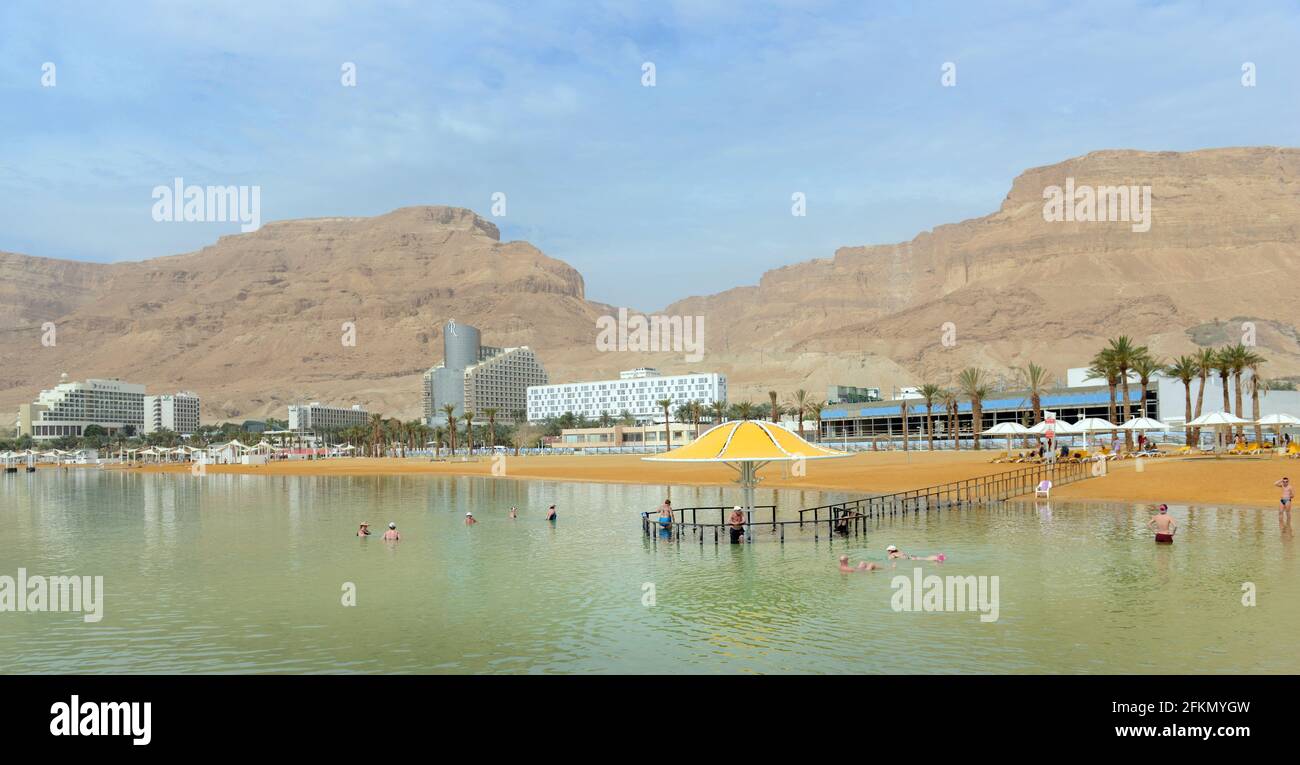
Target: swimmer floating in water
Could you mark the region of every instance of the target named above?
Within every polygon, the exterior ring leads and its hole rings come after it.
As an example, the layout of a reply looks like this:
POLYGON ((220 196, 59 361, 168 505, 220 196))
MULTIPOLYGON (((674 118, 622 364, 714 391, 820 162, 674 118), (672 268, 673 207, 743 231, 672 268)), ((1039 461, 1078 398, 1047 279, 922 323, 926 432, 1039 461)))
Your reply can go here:
POLYGON ((887 555, 890 560, 895 560, 906 559, 916 561, 929 561, 942 562, 946 560, 946 556, 943 552, 936 555, 926 556, 917 556, 907 554, 899 550, 896 546, 891 544, 887 548, 887 555))
POLYGON ((1177 524, 1173 517, 1168 515, 1168 506, 1162 503, 1155 509, 1159 512, 1149 520, 1148 526, 1155 534, 1155 541, 1159 544, 1172 544, 1177 530, 1177 524))
POLYGON ((850 565, 848 555, 841 555, 839 558, 839 570, 844 573, 870 572, 883 569, 880 565, 870 561, 860 561, 856 567, 850 565))

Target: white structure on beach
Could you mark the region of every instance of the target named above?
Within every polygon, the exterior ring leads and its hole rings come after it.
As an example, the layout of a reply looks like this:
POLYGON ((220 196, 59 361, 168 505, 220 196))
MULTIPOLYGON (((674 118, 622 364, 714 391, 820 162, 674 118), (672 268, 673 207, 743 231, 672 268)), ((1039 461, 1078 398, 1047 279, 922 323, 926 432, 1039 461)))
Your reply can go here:
POLYGON ((288 431, 328 430, 339 429, 366 424, 369 420, 369 413, 359 405, 354 405, 350 408, 336 407, 324 405, 319 402, 312 402, 305 405, 288 405, 288 431))
POLYGON ((156 395, 145 395, 144 400, 144 433, 148 434, 162 430, 167 430, 187 437, 197 432, 200 424, 200 397, 190 392, 179 392, 174 394, 156 395))
POLYGON ((569 412, 594 419, 606 413, 615 418, 627 410, 638 422, 647 422, 662 416, 662 408, 656 403, 664 398, 672 401, 670 412, 683 404, 695 401, 707 406, 715 402, 728 400, 726 376, 718 373, 700 373, 664 376, 651 367, 622 371, 619 379, 532 386, 527 391, 527 420, 537 422, 569 412))
POLYGON ((128 428, 135 433, 142 432, 145 423, 144 414, 145 386, 114 379, 89 379, 83 382, 66 381, 67 374, 55 388, 41 391, 35 403, 20 405, 16 425, 17 436, 28 435, 37 440, 50 440, 68 436, 81 437, 84 433, 84 429, 92 425, 101 426, 109 435, 128 428))
MULTIPOLYGON (((1181 380, 1157 373, 1151 380, 1152 389, 1148 395, 1156 400, 1155 419, 1170 425, 1175 429, 1182 428, 1186 420, 1186 390, 1181 380)), ((1271 390, 1260 394, 1258 417, 1274 414, 1300 414, 1300 390, 1271 390)), ((1194 418, 1197 401, 1201 399, 1201 415, 1223 411, 1223 387, 1217 374, 1211 374, 1206 380, 1203 399, 1200 395, 1201 385, 1199 378, 1192 381, 1191 394, 1194 418)), ((1080 388, 1096 386, 1106 387, 1106 379, 1088 377, 1088 368, 1072 368, 1067 370, 1067 388, 1080 388)), ((1251 419, 1257 414, 1252 410, 1251 397, 1248 391, 1243 395, 1243 417, 1251 419)), ((1235 413, 1236 399, 1236 380, 1231 378, 1228 387, 1228 396, 1235 413)), ((1129 391, 1140 392, 1140 379, 1130 372, 1129 391)), ((1243 386, 1249 377, 1248 373, 1243 379, 1243 386)))

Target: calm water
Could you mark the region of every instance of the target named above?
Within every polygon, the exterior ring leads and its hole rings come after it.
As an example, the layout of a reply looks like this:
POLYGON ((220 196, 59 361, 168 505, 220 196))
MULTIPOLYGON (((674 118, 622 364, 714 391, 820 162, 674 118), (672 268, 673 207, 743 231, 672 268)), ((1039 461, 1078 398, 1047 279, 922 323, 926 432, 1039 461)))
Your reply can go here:
MULTIPOLYGON (((1295 540, 1280 533, 1274 511, 1174 506, 1181 530, 1173 547, 1156 547, 1145 530, 1146 512, 1138 507, 1087 503, 1017 503, 880 522, 864 539, 830 542, 791 534, 782 546, 763 533, 753 546, 653 544, 642 536, 638 513, 658 505, 666 488, 440 477, 332 478, 160 475, 77 470, 0 477, 0 575, 103 575, 106 589, 103 621, 89 625, 74 613, 0 613, 0 672, 324 672, 1015 673, 1247 673, 1300 671, 1300 569, 1295 540), (898 613, 891 609, 891 578, 918 565, 929 574, 999 576, 1000 620, 983 624, 976 613, 898 613), (841 575, 834 566, 840 552, 879 561, 890 542, 912 553, 946 552, 948 563, 903 563, 888 573, 841 575), (363 519, 380 531, 393 519, 404 536, 398 545, 352 536, 363 519), (1257 607, 1241 605, 1243 581, 1257 587, 1257 607), (357 606, 341 605, 344 582, 356 584, 357 606), (559 504, 558 524, 542 521, 545 506, 559 504), (641 604, 646 582, 655 584, 655 605, 641 604), (467 508, 482 521, 475 527, 462 525, 467 508), (506 517, 512 503, 522 510, 518 521, 506 517)), ((671 488, 674 505, 732 503, 738 498, 730 489, 671 488)), ((842 495, 813 492, 759 492, 786 510, 838 500, 842 495)))

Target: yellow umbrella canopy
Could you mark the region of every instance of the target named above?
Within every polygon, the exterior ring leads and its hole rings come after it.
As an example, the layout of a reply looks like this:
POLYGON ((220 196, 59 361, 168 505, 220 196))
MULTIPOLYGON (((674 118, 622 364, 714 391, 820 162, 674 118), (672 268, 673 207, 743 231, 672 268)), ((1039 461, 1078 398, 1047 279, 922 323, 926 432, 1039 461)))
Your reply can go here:
POLYGON ((840 458, 852 455, 812 444, 786 429, 770 422, 745 420, 725 422, 711 428, 690 443, 659 455, 641 458, 646 461, 701 463, 708 462, 730 464, 739 474, 738 482, 744 491, 746 510, 753 509, 753 491, 758 482, 757 470, 769 462, 840 458))

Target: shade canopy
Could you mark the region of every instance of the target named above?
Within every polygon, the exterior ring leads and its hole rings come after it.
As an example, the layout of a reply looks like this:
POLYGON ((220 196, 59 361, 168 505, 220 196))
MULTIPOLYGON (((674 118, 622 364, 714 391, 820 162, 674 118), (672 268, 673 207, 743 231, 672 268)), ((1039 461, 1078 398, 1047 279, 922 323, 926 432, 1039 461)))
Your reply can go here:
POLYGON ((1300 419, 1288 414, 1280 413, 1263 416, 1255 423, 1263 426, 1279 426, 1300 425, 1300 419))
POLYGON ((1158 430, 1171 430, 1170 426, 1155 419, 1143 417, 1131 419, 1120 425, 1118 429, 1125 430, 1137 431, 1158 430))
MULTIPOLYGON (((1053 426, 1055 435, 1069 435, 1077 432, 1073 425, 1063 420, 1057 420, 1053 426)), ((1029 433, 1040 435, 1046 434, 1047 430, 1047 423, 1044 421, 1028 429, 1029 433)))
POLYGON ((727 422, 714 426, 686 445, 658 455, 641 458, 647 461, 682 462, 721 462, 725 463, 786 461, 838 458, 852 456, 846 453, 812 444, 788 430, 771 422, 746 420, 727 422))
POLYGON ((990 436, 1010 436, 1031 434, 1031 430, 1017 423, 1011 422, 1003 422, 995 425, 987 430, 983 431, 981 435, 990 436))
POLYGON ((1250 425, 1254 423, 1226 412, 1215 412, 1200 416, 1187 423, 1188 426, 1201 427, 1220 427, 1240 425, 1250 425))
POLYGON ((743 492, 745 509, 751 514, 754 506, 754 491, 759 481, 757 471, 769 462, 826 459, 852 456, 846 453, 811 444, 788 430, 771 422, 746 420, 725 422, 710 428, 693 441, 679 448, 654 456, 641 458, 647 461, 690 463, 724 463, 736 470, 738 475, 737 481, 743 492))
POLYGON ((1118 426, 1103 418, 1084 418, 1074 423, 1073 425, 1075 432, 1085 433, 1117 430, 1118 426))

